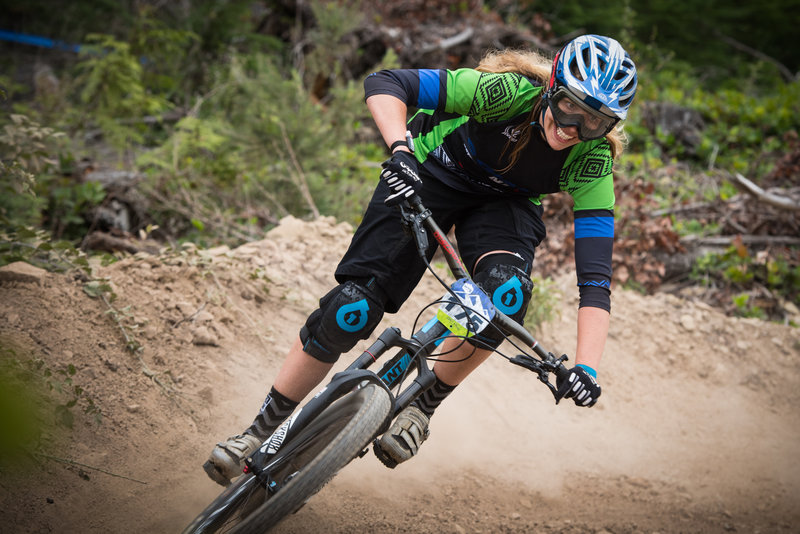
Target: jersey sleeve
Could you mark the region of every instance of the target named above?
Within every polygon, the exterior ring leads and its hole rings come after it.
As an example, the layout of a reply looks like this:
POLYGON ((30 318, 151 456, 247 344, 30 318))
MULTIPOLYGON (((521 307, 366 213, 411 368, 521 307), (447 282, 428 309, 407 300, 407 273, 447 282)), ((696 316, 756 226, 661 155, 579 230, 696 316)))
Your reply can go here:
POLYGON ((447 70, 431 69, 396 69, 379 71, 368 75, 364 82, 365 98, 378 94, 392 95, 403 101, 406 105, 422 109, 444 109, 446 100, 447 70))
POLYGON ((562 176, 562 186, 572 195, 574 202, 574 227, 576 272, 580 296, 579 307, 597 307, 610 311, 610 287, 612 272, 612 257, 614 234, 614 206, 615 200, 613 183, 612 160, 608 143, 601 141, 575 151, 565 167, 565 172, 562 176))
POLYGON ((534 86, 528 79, 514 73, 485 73, 470 69, 445 70, 441 69, 397 69, 379 71, 368 76, 364 81, 365 98, 377 94, 387 94, 397 97, 408 105, 421 109, 442 111, 472 118, 479 122, 486 122, 506 119, 528 110, 532 99, 542 88, 534 86))

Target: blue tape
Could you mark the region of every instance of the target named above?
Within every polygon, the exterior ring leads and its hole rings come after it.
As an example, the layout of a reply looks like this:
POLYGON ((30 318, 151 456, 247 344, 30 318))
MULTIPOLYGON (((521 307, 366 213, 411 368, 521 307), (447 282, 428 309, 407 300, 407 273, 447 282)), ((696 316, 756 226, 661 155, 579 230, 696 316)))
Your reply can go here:
POLYGON ((4 30, 0 30, 0 40, 1 40, 34 46, 64 50, 77 53, 80 51, 80 45, 66 43, 61 41, 39 36, 8 31, 4 30))

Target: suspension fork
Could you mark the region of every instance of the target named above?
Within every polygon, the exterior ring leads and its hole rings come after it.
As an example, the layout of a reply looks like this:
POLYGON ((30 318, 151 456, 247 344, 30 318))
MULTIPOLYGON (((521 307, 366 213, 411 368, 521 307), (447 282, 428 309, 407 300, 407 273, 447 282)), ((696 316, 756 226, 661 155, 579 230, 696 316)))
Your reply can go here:
POLYGON ((390 360, 386 362, 376 374, 390 391, 406 377, 416 369, 416 375, 409 385, 396 397, 393 411, 395 415, 409 405, 423 392, 428 389, 435 383, 436 377, 426 360, 444 339, 449 335, 449 331, 434 317, 409 339, 402 338, 399 329, 391 327, 382 332, 376 341, 371 345, 349 366, 347 370, 366 369, 388 350, 394 348, 400 349, 390 360))

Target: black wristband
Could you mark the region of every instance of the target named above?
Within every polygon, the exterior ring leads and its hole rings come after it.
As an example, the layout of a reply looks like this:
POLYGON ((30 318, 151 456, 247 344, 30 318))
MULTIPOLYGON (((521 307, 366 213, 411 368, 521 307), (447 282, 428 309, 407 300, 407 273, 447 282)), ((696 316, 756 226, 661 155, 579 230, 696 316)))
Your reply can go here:
POLYGON ((404 146, 407 148, 409 148, 408 142, 405 140, 398 140, 394 142, 393 142, 390 147, 390 152, 394 152, 394 149, 398 147, 399 146, 404 146))

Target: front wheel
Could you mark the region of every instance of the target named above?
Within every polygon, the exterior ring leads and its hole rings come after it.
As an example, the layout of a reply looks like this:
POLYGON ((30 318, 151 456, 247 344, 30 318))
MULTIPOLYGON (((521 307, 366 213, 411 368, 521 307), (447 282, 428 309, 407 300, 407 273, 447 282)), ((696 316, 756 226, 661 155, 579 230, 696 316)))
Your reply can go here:
POLYGON ((288 515, 296 511, 337 473, 365 448, 381 429, 391 410, 391 399, 389 393, 379 385, 370 383, 342 397, 329 406, 292 440, 284 444, 276 455, 269 462, 277 466, 269 475, 279 488, 274 494, 268 496, 259 484, 255 483, 252 475, 245 475, 234 482, 233 486, 240 486, 239 491, 248 495, 237 495, 237 504, 226 503, 214 506, 227 493, 232 493, 234 487, 229 488, 197 518, 193 524, 202 524, 201 518, 220 518, 225 515, 224 525, 217 525, 213 528, 187 529, 185 533, 230 531, 239 534, 253 534, 266 532, 288 515), (242 489, 243 479, 249 482, 244 483, 249 489, 242 489))

